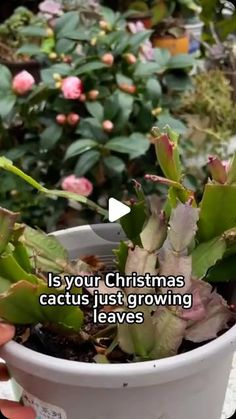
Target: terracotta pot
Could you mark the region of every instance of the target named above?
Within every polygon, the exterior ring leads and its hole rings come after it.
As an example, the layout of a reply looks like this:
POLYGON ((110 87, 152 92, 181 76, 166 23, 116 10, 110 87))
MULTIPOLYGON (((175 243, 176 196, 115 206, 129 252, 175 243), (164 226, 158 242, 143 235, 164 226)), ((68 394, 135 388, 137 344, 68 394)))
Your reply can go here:
POLYGON ((11 72, 13 76, 24 70, 28 71, 34 78, 37 83, 41 80, 40 74, 40 70, 41 66, 39 62, 35 60, 32 60, 25 62, 20 61, 14 62, 2 59, 0 59, 0 64, 7 66, 11 72))
POLYGON ((168 37, 159 37, 154 35, 152 39, 153 46, 159 48, 168 49, 172 55, 182 54, 186 53, 186 55, 189 51, 189 37, 186 35, 183 36, 178 38, 168 37))

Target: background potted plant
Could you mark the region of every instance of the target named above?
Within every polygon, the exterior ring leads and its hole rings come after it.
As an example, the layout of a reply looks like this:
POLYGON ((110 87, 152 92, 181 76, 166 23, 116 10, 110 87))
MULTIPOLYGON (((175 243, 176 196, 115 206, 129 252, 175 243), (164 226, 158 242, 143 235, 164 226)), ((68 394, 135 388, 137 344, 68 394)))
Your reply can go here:
POLYGON ((143 176, 146 166, 154 164, 152 154, 148 154, 151 145, 149 134, 151 127, 157 120, 160 125, 170 123, 183 133, 185 125, 175 117, 175 108, 180 101, 180 96, 191 84, 189 73, 194 63, 193 58, 187 55, 172 57, 168 51, 152 48, 149 41, 151 32, 146 30, 140 32, 133 24, 127 28, 127 20, 109 10, 103 9, 101 20, 91 28, 82 27, 77 12, 66 13, 56 21, 53 37, 54 41, 53 48, 47 56, 49 66, 41 71, 41 84, 29 83, 23 95, 18 89, 23 79, 13 79, 5 67, 1 68, 1 90, 3 94, 0 104, 1 126, 1 134, 4 141, 2 148, 5 154, 24 169, 34 174, 35 178, 52 187, 58 186, 67 175, 86 176, 94 185, 93 198, 106 201, 109 194, 122 199, 130 185, 125 181, 129 178, 143 176), (77 94, 71 98, 70 93, 76 86, 77 94), (16 90, 12 89, 15 84, 16 90))
POLYGON ((206 155, 216 155, 227 160, 232 157, 233 149, 232 138, 235 133, 235 105, 232 99, 232 89, 228 80, 225 76, 223 72, 218 69, 214 69, 206 73, 202 72, 193 77, 193 88, 183 96, 182 105, 179 110, 188 127, 186 134, 182 138, 180 142, 182 149, 182 157, 186 168, 195 186, 202 187, 202 179, 207 178, 206 165, 206 155), (216 98, 222 97, 220 104, 216 98), (198 156, 196 159, 196 152, 198 156))
POLYGON ((233 88, 232 93, 233 98, 235 102, 235 46, 234 33, 236 29, 236 17, 235 8, 232 2, 221 2, 216 0, 212 2, 210 7, 206 6, 204 0, 202 3, 203 8, 202 9, 201 17, 205 25, 206 31, 202 45, 203 45, 206 57, 206 68, 219 68, 225 72, 225 74, 230 81, 233 88))
MULTIPOLYGON (((199 43, 196 43, 195 35, 199 39, 201 35, 203 24, 197 20, 197 15, 201 10, 199 4, 191 0, 183 1, 158 1, 154 0, 150 1, 127 1, 125 0, 120 2, 119 9, 124 11, 128 11, 127 19, 132 22, 136 23, 140 20, 147 29, 155 28, 155 32, 152 38, 155 46, 169 49, 173 54, 182 53, 187 53, 189 50, 189 42, 186 35, 186 31, 189 37, 193 35, 191 39, 190 52, 195 52, 198 47, 199 50, 199 43)), ((109 4, 111 8, 113 6, 109 4)))
POLYGON ((31 55, 35 55, 39 52, 43 37, 47 38, 49 36, 47 30, 47 25, 45 20, 24 7, 19 7, 14 10, 12 15, 0 25, 0 60, 1 64, 7 65, 13 74, 14 75, 23 70, 27 70, 39 81, 39 73, 40 63, 30 57, 26 50, 31 50, 31 55), (31 45, 27 47, 30 42, 31 45))
MULTIPOLYGON (((146 2, 135 2, 128 5, 132 9, 144 7, 149 8, 151 23, 148 27, 156 28, 152 38, 155 46, 169 49, 172 54, 185 53, 189 52, 189 41, 185 31, 186 16, 195 15, 199 11, 199 7, 194 1, 191 0, 187 1, 154 1, 150 3, 146 2)), ((188 35, 191 28, 187 28, 188 35)))
MULTIPOLYGON (((170 186, 168 204, 165 208, 166 219, 159 212, 154 204, 149 205, 144 196, 140 185, 136 183, 137 201, 131 203, 132 211, 120 221, 129 243, 123 240, 117 247, 116 258, 119 272, 128 275, 135 270, 140 275, 150 272, 156 274, 156 263, 158 259, 158 273, 164 275, 182 275, 185 279, 185 288, 177 290, 182 294, 192 291, 193 295, 193 306, 188 308, 168 306, 153 308, 143 305, 144 321, 140 326, 125 323, 94 333, 81 329, 83 310, 77 306, 40 306, 38 299, 41 293, 50 294, 42 274, 49 270, 58 274, 67 272, 71 275, 86 272, 95 272, 102 268, 97 260, 90 257, 74 264, 70 263, 68 254, 55 238, 15 223, 17 215, 1 210, 3 224, 0 262, 5 276, 1 279, 0 313, 2 318, 15 324, 44 324, 38 332, 41 343, 45 345, 45 332, 49 328, 51 334, 46 333, 46 347, 50 354, 55 356, 52 337, 61 333, 68 343, 70 332, 73 343, 78 338, 77 356, 83 353, 83 342, 94 348, 94 352, 90 352, 89 359, 95 357, 96 364, 57 359, 31 350, 12 341, 0 353, 7 361, 13 376, 27 391, 22 398, 26 404, 33 405, 39 414, 43 407, 72 419, 77 417, 79 404, 81 413, 92 419, 95 414, 104 417, 113 406, 113 417, 125 419, 129 415, 134 414, 141 419, 145 413, 148 419, 154 417, 174 417, 178 419, 198 418, 200 411, 202 418, 220 418, 221 411, 235 344, 235 326, 217 338, 234 321, 235 315, 231 308, 232 300, 226 301, 217 291, 222 290, 218 281, 234 278, 230 265, 222 275, 222 265, 235 257, 235 222, 234 217, 235 193, 235 157, 227 168, 216 158, 209 159, 209 169, 213 178, 205 186, 203 197, 199 209, 192 192, 182 184, 183 174, 178 155, 177 134, 169 130, 164 134, 154 131, 156 148, 159 164, 167 178, 147 174, 147 179, 170 186), (112 365, 112 361, 126 359, 129 363, 112 365), (223 198, 226 210, 223 215, 219 204, 223 198), (186 347, 186 340, 195 342, 195 346, 186 347), (91 402, 97 393, 98 398, 96 406, 91 402), (130 403, 134 396, 138 403, 130 403), (11 270, 12 262, 17 269, 11 270), (123 352, 116 351, 118 346, 123 352)), ((86 227, 56 234, 58 238, 65 243, 72 259, 79 255, 95 252, 104 256, 116 241, 120 229, 109 225, 107 231, 110 242, 98 237, 86 227), (78 238, 84 245, 78 247, 78 238), (84 243, 85 234, 89 241, 84 243)), ((0 158, 1 167, 20 176, 47 196, 62 196, 72 199, 76 196, 60 191, 49 191, 15 167, 6 158, 0 158)), ((84 202, 106 215, 105 211, 77 195, 76 200, 84 202)), ((139 294, 144 290, 134 288, 132 293, 139 294)), ((123 307, 121 311, 132 312, 132 308, 123 307)), ((123 289, 127 299, 130 289, 123 289)), ((61 285, 61 289, 55 292, 63 292, 65 285, 61 285)), ((163 289, 151 293, 158 295, 163 289)), ((114 308, 109 308, 109 313, 114 313, 114 308)), ((102 226, 102 238, 106 229, 102 226)), ((99 283, 101 293, 103 284, 99 283)), ((85 350, 88 354, 88 345, 85 350)))
POLYGON ((189 38, 182 24, 172 17, 170 17, 161 22, 160 22, 156 28, 155 32, 152 39, 153 45, 156 47, 167 49, 171 52, 172 55, 184 54, 188 53, 189 49, 189 38))

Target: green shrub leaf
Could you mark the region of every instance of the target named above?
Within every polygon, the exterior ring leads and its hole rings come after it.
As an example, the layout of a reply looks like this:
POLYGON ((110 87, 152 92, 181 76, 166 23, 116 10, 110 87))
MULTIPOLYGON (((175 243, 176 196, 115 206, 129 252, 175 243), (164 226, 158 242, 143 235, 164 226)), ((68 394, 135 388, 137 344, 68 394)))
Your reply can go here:
POLYGON ((95 118, 99 121, 102 122, 104 118, 104 111, 103 107, 100 102, 95 101, 93 102, 86 102, 86 107, 89 113, 95 118))
POLYGON ((66 153, 65 158, 66 159, 76 156, 85 152, 97 146, 97 144, 94 140, 86 139, 82 139, 76 141, 69 146, 66 153))
POLYGON ((125 171, 126 167, 124 162, 119 158, 115 156, 109 156, 104 158, 104 164, 110 173, 115 174, 119 174, 125 171))
POLYGON ((12 94, 10 94, 0 98, 0 115, 2 118, 6 118, 12 111, 15 105, 16 101, 16 96, 12 94))
POLYGON ((40 143, 41 149, 45 150, 49 150, 54 148, 54 147, 60 139, 62 135, 63 132, 63 128, 60 126, 56 124, 51 123, 51 125, 46 128, 41 134, 40 136, 41 140, 40 143))
POLYGON ((2 65, 0 65, 0 91, 6 91, 11 90, 12 78, 11 72, 10 71, 6 66, 2 65))
POLYGON ((99 160, 101 156, 100 152, 96 150, 90 150, 86 152, 79 158, 79 159, 74 171, 77 176, 82 176, 86 174, 99 160))
POLYGON ((42 306, 39 302, 39 298, 41 294, 47 294, 51 293, 51 289, 48 288, 47 285, 42 283, 37 285, 31 284, 25 281, 20 281, 16 284, 12 285, 8 291, 0 295, 0 317, 6 321, 15 324, 27 324, 50 323, 55 324, 66 330, 78 332, 81 328, 83 320, 83 313, 78 307, 68 306, 42 306))
POLYGON ((111 140, 106 144, 106 148, 110 150, 112 150, 121 153, 129 154, 131 158, 135 158, 142 155, 146 153, 150 146, 150 144, 145 136, 139 133, 133 133, 131 136, 127 137, 116 137, 111 140))

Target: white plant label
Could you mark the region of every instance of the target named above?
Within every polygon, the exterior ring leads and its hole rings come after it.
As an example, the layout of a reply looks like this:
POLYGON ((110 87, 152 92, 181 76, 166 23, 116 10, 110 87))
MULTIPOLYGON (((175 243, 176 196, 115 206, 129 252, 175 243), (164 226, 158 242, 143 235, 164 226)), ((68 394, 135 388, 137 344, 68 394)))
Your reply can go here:
POLYGON ((31 407, 35 410, 36 414, 37 414, 36 419, 67 419, 67 416, 64 410, 58 407, 44 402, 40 400, 26 391, 24 391, 22 395, 22 400, 25 406, 31 407))

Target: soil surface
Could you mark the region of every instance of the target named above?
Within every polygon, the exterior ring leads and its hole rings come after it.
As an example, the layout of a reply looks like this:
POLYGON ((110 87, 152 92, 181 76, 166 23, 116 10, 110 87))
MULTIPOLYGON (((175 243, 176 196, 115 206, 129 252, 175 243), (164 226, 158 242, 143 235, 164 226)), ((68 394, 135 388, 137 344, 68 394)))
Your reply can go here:
MULTIPOLYGON (((99 340, 99 345, 88 337, 96 335, 108 326, 93 323, 93 298, 90 294, 90 306, 83 308, 84 316, 84 324, 80 336, 76 335, 68 336, 59 334, 57 330, 49 325, 47 326, 43 326, 39 324, 35 326, 18 326, 16 332, 15 341, 37 352, 58 358, 76 361, 94 363, 95 361, 94 357, 99 354, 104 354, 112 342, 112 338, 103 338, 99 340)), ((120 362, 124 363, 132 361, 132 357, 130 357, 119 348, 118 347, 113 350, 111 354, 107 356, 109 362, 116 363, 120 362)))
MULTIPOLYGON (((80 336, 76 335, 69 336, 60 334, 51 325, 19 326, 16 333, 15 341, 37 352, 58 358, 76 361, 92 363, 96 362, 95 357, 98 355, 106 355, 109 363, 128 363, 136 361, 133 357, 128 355, 121 350, 118 346, 109 351, 109 348, 113 341, 111 334, 107 338, 103 337, 97 340, 91 339, 90 336, 97 335, 107 327, 105 326, 93 323, 93 298, 90 294, 90 306, 83 308, 84 314, 84 324, 80 336)), ((178 352, 178 354, 184 353, 195 349, 204 345, 210 341, 197 344, 189 341, 183 340, 178 352)), ((236 304, 231 299, 232 293, 229 286, 224 284, 217 287, 221 294, 227 299, 229 304, 236 304)), ((220 335, 226 332, 226 330, 220 333, 220 335)))

